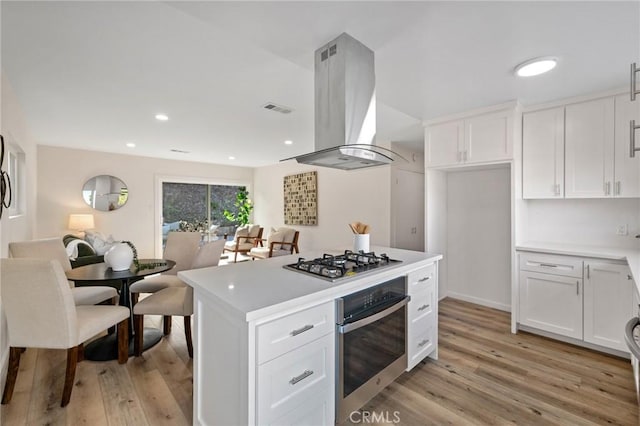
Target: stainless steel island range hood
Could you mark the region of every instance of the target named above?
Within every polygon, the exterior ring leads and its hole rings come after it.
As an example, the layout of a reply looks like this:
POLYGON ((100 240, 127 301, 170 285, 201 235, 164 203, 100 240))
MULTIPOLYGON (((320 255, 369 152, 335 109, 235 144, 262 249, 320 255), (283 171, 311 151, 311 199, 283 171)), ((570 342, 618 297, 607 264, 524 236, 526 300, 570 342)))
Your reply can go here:
POLYGON ((346 170, 351 170, 389 164, 400 156, 389 150, 375 145, 376 125, 376 111, 374 57, 374 52, 345 32, 334 40, 315 51, 315 152, 293 157, 299 163, 309 164, 346 170))

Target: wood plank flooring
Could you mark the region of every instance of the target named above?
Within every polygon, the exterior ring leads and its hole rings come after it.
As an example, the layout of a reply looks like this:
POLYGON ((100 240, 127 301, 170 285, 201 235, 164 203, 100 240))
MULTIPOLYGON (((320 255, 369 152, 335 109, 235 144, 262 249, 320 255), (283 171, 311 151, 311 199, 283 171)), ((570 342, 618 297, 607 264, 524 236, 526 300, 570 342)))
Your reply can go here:
MULTIPOLYGON (((510 314, 452 299, 445 299, 440 304, 439 361, 427 360, 402 376, 364 407, 359 415, 353 417, 354 424, 446 425, 500 425, 509 423, 523 425, 638 425, 638 410, 630 364, 625 360, 526 333, 510 334, 510 314)), ((126 365, 118 365, 117 361, 103 362, 84 361, 79 364, 70 405, 64 409, 59 407, 64 375, 65 351, 28 349, 23 355, 12 402, 2 407, 2 425, 189 425, 192 419, 192 362, 188 357, 181 318, 174 318, 172 334, 139 358, 131 357, 126 365)), ((160 317, 149 317, 145 325, 160 327, 160 317)))

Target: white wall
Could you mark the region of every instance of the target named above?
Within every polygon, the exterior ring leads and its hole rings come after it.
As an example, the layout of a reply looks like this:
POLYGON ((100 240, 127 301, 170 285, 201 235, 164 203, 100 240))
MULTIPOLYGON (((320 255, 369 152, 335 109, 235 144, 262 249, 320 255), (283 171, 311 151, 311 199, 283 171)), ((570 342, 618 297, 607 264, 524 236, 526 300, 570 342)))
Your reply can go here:
POLYGON ((283 176, 317 170, 318 200, 318 226, 292 226, 300 231, 299 245, 302 254, 309 249, 349 249, 353 247, 353 235, 347 224, 356 221, 371 224, 371 245, 389 246, 390 237, 390 167, 377 167, 352 171, 345 171, 298 164, 294 160, 254 169, 254 222, 265 226, 265 236, 271 227, 284 226, 283 176))
POLYGON ((538 241, 625 248, 638 248, 640 240, 634 238, 635 234, 640 234, 640 199, 562 199, 558 200, 527 200, 527 231, 528 239, 532 241, 538 241), (629 236, 616 236, 616 226, 628 224, 629 230, 629 236))
POLYGON ((447 253, 448 295, 457 298, 508 311, 511 305, 511 172, 509 166, 495 169, 455 171, 447 173, 447 253))
POLYGON ((68 232, 67 227, 69 213, 93 213, 97 230, 106 234, 111 234, 115 239, 132 241, 136 246, 140 257, 152 257, 157 256, 155 244, 159 231, 156 215, 157 195, 156 181, 162 176, 191 177, 195 179, 245 184, 250 186, 253 180, 253 169, 248 168, 179 161, 46 146, 38 146, 38 184, 37 197, 38 207, 36 237, 61 236, 68 232), (116 211, 104 212, 94 211, 82 200, 81 191, 84 183, 93 176, 103 174, 113 175, 123 180, 128 187, 129 197, 126 205, 116 211))
MULTIPOLYGON (((37 152, 35 142, 29 132, 23 113, 9 82, 4 74, 0 73, 1 102, 0 113, 0 133, 4 136, 5 142, 16 145, 25 155, 25 186, 21 194, 26 197, 24 214, 11 218, 5 211, 0 222, 0 257, 8 257, 8 242, 15 240, 28 240, 33 236, 33 225, 35 221, 36 201, 37 152)), ((0 292, 0 384, 3 389, 6 372, 6 364, 8 360, 8 349, 6 321, 1 304, 2 300, 0 292)), ((2 169, 6 171, 6 159, 2 169)))

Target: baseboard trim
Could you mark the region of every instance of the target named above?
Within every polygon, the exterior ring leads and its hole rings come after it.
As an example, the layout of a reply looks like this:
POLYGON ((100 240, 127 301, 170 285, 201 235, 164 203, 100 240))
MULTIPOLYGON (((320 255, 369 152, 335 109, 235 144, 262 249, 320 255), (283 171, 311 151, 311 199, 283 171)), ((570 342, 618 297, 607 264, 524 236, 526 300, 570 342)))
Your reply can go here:
POLYGON ((507 312, 511 312, 511 306, 508 304, 504 304, 489 300, 467 295, 449 291, 447 296, 452 298, 492 308, 507 312))

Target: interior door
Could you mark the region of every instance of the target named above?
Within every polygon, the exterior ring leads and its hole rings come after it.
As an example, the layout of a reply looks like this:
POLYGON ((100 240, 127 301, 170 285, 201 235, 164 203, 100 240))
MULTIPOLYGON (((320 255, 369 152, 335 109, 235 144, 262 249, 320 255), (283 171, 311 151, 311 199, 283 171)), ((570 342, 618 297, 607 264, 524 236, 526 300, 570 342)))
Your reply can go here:
POLYGON ((424 174, 410 171, 394 169, 392 171, 392 197, 393 226, 395 238, 393 247, 419 251, 424 251, 424 213, 425 181, 424 174))

